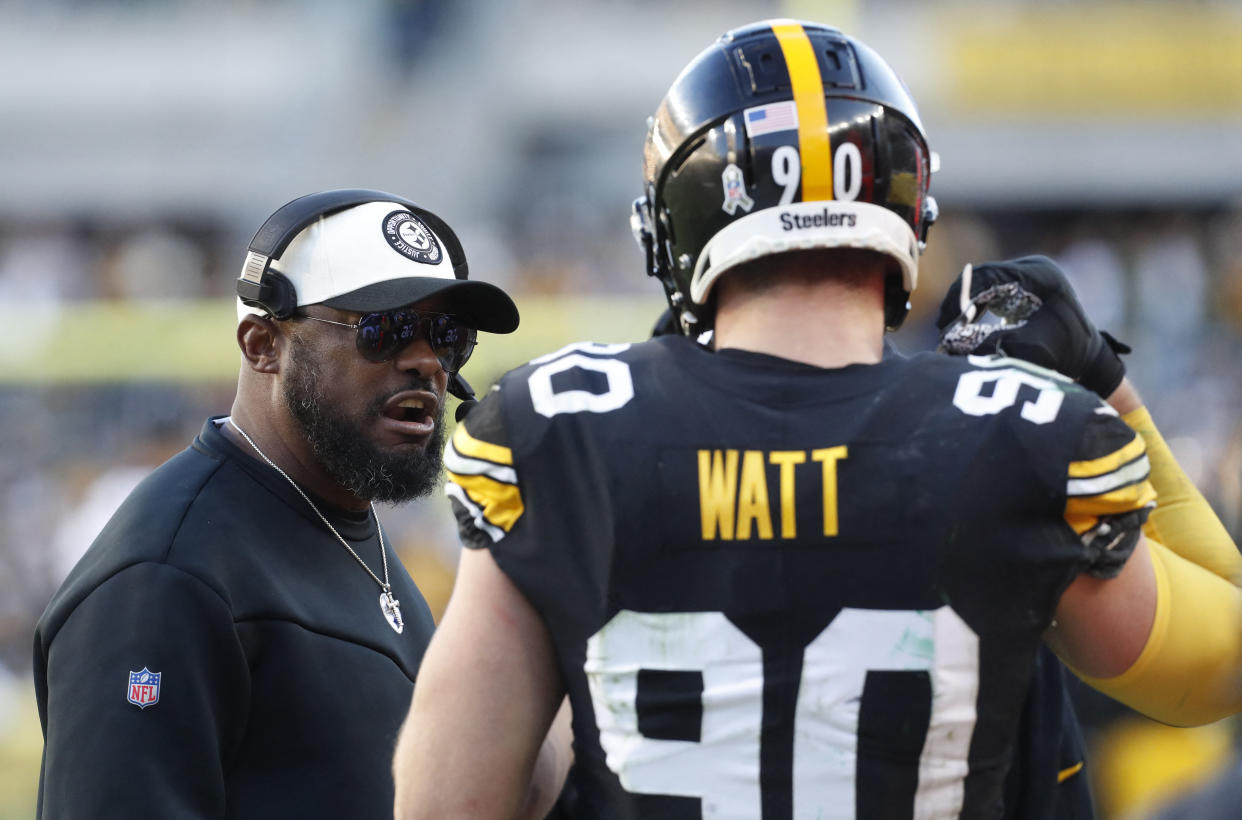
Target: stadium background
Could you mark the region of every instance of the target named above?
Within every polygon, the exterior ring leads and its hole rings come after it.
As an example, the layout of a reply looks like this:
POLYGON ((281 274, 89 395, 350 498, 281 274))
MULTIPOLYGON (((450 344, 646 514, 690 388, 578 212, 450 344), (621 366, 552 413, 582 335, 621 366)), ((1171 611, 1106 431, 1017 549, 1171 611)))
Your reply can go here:
MULTIPOLYGON (((29 680, 32 626, 55 587, 122 496, 151 467, 186 444, 207 414, 227 411, 236 375, 231 289, 247 240, 268 213, 296 195, 329 187, 376 187, 411 196, 450 220, 466 245, 473 273, 511 289, 523 310, 522 328, 513 338, 485 337, 465 374, 482 389, 507 367, 573 340, 620 341, 644 336, 663 303, 627 231, 629 203, 640 191, 639 155, 645 120, 680 67, 720 32, 754 18, 792 16, 835 23, 885 54, 910 85, 942 165, 931 186, 942 207, 901 347, 914 350, 933 343, 929 314, 964 261, 1041 251, 1066 264, 1095 318, 1142 353, 1131 372, 1178 455, 1237 536, 1242 535, 1242 46, 1242 3, 851 0, 358 0, 342 4, 324 0, 10 0, 0 4, 0 644, 0 819, 32 816, 41 739, 29 680)), ((1088 698, 1097 751, 1093 761, 1106 817, 1140 807, 1227 764, 1233 753, 1233 727, 1163 733, 1088 698)), ((443 606, 457 547, 446 505, 434 501, 380 513, 433 607, 443 606)))

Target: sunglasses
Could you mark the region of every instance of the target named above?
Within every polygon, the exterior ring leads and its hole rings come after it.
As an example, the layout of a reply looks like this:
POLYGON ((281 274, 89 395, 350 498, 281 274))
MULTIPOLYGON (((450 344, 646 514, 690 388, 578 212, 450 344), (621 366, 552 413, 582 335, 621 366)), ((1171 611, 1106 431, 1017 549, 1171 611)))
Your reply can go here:
POLYGON ((399 309, 391 311, 365 314, 355 323, 339 322, 305 314, 297 314, 302 318, 356 330, 356 348, 363 357, 372 362, 383 362, 391 359, 423 334, 444 370, 451 374, 455 373, 468 361, 477 341, 476 330, 455 316, 442 313, 416 311, 411 309, 399 309))

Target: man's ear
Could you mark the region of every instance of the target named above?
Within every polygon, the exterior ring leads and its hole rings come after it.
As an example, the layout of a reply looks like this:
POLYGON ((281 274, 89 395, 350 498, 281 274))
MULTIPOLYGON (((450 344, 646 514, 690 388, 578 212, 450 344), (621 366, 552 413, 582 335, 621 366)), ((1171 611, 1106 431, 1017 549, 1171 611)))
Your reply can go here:
POLYGON ((257 372, 273 374, 280 371, 280 351, 286 339, 274 319, 256 314, 249 314, 240 320, 236 331, 238 344, 244 358, 251 369, 257 372))

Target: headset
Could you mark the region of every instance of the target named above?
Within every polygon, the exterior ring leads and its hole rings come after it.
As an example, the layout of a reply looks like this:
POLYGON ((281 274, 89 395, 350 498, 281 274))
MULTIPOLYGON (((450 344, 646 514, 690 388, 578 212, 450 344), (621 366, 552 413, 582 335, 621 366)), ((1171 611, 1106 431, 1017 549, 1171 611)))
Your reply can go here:
MULTIPOLYGON (((278 258, 301 231, 319 218, 354 206, 377 201, 392 202, 402 205, 424 221, 445 245, 455 278, 462 280, 468 278, 468 268, 464 250, 458 237, 443 219, 406 198, 373 189, 336 189, 306 195, 288 202, 271 215, 258 230, 249 244, 246 259, 236 285, 237 295, 243 304, 261 309, 275 319, 284 320, 293 316, 297 305, 297 295, 291 282, 279 272, 270 269, 271 259, 278 258)), ((456 413, 461 419, 474 403, 474 392, 468 383, 455 372, 449 378, 448 391, 463 402, 456 413)))

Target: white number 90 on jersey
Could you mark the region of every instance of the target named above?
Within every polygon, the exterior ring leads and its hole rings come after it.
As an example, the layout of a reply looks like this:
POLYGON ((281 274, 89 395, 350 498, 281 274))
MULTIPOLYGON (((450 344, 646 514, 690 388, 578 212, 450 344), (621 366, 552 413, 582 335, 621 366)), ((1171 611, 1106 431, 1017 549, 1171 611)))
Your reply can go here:
POLYGON ((794 818, 855 818, 860 707, 871 672, 916 672, 931 682, 921 709, 930 716, 919 754, 912 817, 957 816, 962 807, 968 752, 975 723, 979 665, 977 636, 949 607, 931 611, 899 611, 844 608, 802 651, 800 680, 765 681, 765 653, 757 643, 720 612, 644 613, 622 610, 589 640, 585 666, 601 742, 609 767, 630 793, 700 798, 702 817, 714 820, 759 820, 762 816, 762 782, 773 782, 763 763, 781 759, 762 747, 764 742, 789 743, 789 732, 765 731, 764 704, 796 697, 792 733, 792 802, 794 818), (644 674, 661 671, 701 674, 700 703, 664 701, 664 711, 681 709, 698 718, 697 740, 653 737, 641 730, 644 674), (764 691, 773 686, 789 691, 764 691))

